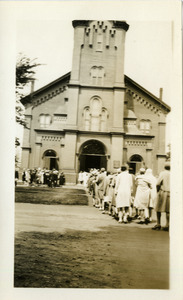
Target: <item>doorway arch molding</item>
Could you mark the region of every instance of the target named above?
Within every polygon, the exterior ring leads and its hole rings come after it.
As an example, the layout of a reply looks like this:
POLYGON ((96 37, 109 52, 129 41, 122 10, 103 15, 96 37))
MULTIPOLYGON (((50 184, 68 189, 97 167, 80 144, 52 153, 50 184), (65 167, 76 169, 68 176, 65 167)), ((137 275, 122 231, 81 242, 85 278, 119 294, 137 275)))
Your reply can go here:
POLYGON ((94 153, 97 154, 106 155, 107 151, 107 148, 104 143, 97 139, 90 139, 86 141, 80 146, 79 151, 78 155, 79 153, 79 155, 84 154, 92 154, 92 150, 94 155, 94 153))
POLYGON ((86 141, 80 146, 78 155, 79 165, 79 171, 89 171, 89 169, 94 168, 99 169, 103 167, 107 169, 107 160, 108 156, 107 153, 107 149, 104 143, 99 140, 95 139, 90 139, 86 141))
POLYGON ((133 171, 134 174, 138 173, 140 169, 144 164, 144 160, 142 156, 139 154, 135 154, 131 155, 131 156, 128 161, 129 166, 133 171))
POLYGON ((48 168, 46 169, 52 170, 53 168, 58 170, 59 169, 58 160, 59 162, 59 157, 57 156, 57 152, 55 150, 51 149, 48 149, 44 151, 42 157, 43 163, 43 167, 48 168))

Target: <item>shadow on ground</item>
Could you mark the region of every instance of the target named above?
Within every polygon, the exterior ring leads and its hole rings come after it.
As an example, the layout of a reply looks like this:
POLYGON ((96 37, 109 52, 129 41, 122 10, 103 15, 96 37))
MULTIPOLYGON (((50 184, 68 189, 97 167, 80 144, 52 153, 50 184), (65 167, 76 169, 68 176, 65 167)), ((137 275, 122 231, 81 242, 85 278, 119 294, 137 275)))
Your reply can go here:
POLYGON ((55 288, 86 288, 147 289, 169 289, 169 251, 169 238, 168 233, 163 231, 155 232, 149 229, 129 228, 127 230, 125 226, 115 226, 111 228, 109 227, 96 232, 72 230, 68 230, 63 234, 56 232, 49 233, 37 232, 22 232, 18 234, 15 240, 15 254, 14 287, 55 288))

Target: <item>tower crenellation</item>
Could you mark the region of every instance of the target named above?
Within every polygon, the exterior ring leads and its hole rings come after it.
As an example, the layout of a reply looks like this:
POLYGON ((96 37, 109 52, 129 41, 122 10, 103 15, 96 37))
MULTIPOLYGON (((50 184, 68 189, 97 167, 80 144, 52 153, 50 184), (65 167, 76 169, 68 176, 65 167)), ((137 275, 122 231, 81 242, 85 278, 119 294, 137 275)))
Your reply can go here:
POLYGON ((75 20, 73 24, 75 31, 75 37, 73 59, 73 65, 71 75, 71 84, 98 85, 102 85, 111 87, 116 86, 122 86, 124 82, 124 54, 125 34, 129 26, 125 21, 91 21, 75 20), (91 76, 98 79, 91 80, 91 76), (92 74, 92 70, 94 70, 94 74, 92 74))

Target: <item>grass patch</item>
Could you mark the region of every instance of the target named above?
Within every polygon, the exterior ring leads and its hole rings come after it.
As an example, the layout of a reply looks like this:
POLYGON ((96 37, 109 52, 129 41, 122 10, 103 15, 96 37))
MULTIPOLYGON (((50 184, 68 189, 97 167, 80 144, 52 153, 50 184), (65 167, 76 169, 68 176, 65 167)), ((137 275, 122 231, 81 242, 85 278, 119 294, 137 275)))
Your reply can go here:
POLYGON ((85 190, 80 189, 62 188, 58 188, 36 187, 16 187, 15 190, 15 202, 18 203, 44 204, 51 205, 88 205, 88 197, 85 191, 85 190))

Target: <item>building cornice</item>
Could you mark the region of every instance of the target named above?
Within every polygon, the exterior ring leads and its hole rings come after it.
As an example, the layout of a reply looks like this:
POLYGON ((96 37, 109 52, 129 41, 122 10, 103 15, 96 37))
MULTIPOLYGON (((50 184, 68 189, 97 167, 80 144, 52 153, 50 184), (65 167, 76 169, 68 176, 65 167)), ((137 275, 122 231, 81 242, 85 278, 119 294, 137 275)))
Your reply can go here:
MULTIPOLYGON (((111 27, 116 28, 122 29, 126 31, 129 29, 129 25, 125 22, 127 21, 109 20, 113 25, 113 26, 111 27)), ((79 27, 89 27, 90 23, 95 20, 74 20, 73 19, 72 24, 74 28, 79 27)))
POLYGON ((79 27, 88 27, 90 22, 92 21, 86 20, 74 20, 73 19, 72 24, 74 28, 79 27))
POLYGON ((64 132, 64 130, 63 129, 59 130, 57 128, 57 130, 45 128, 46 129, 42 128, 40 129, 37 128, 33 130, 39 133, 41 133, 41 132, 45 134, 45 131, 48 135, 50 133, 55 133, 59 134, 64 132))
POLYGON ((20 148, 23 150, 31 150, 31 147, 29 146, 24 146, 24 145, 20 148))
POLYGON ((157 157, 161 157, 166 158, 166 154, 156 154, 157 157))
POLYGON ((151 139, 155 137, 154 135, 149 135, 135 134, 131 133, 133 134, 127 133, 125 133, 125 138, 135 138, 133 139, 138 138, 151 139))
POLYGON ((36 106, 38 104, 44 102, 66 90, 70 79, 70 72, 62 76, 41 88, 34 92, 21 99, 21 103, 24 105, 28 104, 26 103, 31 103, 36 106), (49 89, 52 88, 59 83, 63 84, 59 87, 55 87, 55 90, 51 92, 49 92, 49 89), (44 93, 47 91, 46 95, 40 97, 40 94, 44 92, 44 93), (34 102, 35 100, 35 104, 34 102), (39 98, 41 99, 38 99, 39 98))
POLYGON ((162 109, 165 113, 169 113, 171 110, 170 106, 169 106, 154 95, 141 86, 126 75, 124 77, 125 82, 124 87, 120 86, 94 86, 81 84, 78 82, 73 83, 71 82, 69 83, 71 72, 68 73, 60 77, 54 81, 34 92, 21 99, 21 103, 24 105, 28 104, 37 105, 48 100, 53 97, 64 91, 69 87, 87 88, 103 90, 104 89, 109 90, 113 90, 117 89, 122 90, 128 90, 132 93, 134 98, 155 113, 159 114, 162 109), (55 90, 51 92, 48 97, 49 92, 49 88, 53 88, 56 84, 61 84, 61 86, 55 88, 55 90), (47 94, 43 96, 39 95, 44 92, 47 94), (139 92, 144 95, 144 97, 139 95, 139 92), (149 97, 149 100, 144 98, 145 96, 149 97), (152 104, 154 100, 154 105, 152 104))
POLYGON ((158 112, 162 109, 167 113, 169 113, 171 111, 171 107, 154 95, 137 83, 130 78, 126 75, 125 76, 125 84, 128 91, 132 92, 133 96, 137 98, 137 101, 139 101, 145 105, 149 106, 151 110, 155 111, 153 112, 158 112), (152 101, 153 101, 158 105, 160 109, 158 109, 152 105, 149 105, 148 101, 149 100, 143 99, 146 98, 137 94, 139 92, 145 96, 148 97, 150 97, 152 101))
POLYGON ((126 23, 126 21, 113 21, 113 28, 125 29, 123 30, 128 31, 129 27, 129 24, 126 23))

